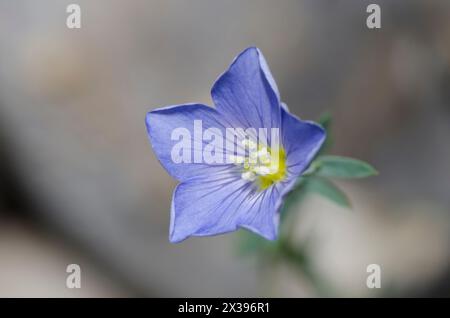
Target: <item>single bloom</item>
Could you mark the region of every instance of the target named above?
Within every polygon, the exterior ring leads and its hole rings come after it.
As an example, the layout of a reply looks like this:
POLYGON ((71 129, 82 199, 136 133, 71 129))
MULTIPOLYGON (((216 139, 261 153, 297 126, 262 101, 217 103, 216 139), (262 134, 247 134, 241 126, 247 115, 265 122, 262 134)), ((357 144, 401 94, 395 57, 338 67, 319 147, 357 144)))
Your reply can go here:
POLYGON ((215 82, 211 91, 214 107, 198 104, 177 105, 156 109, 146 115, 146 126, 152 147, 157 157, 168 173, 180 182, 174 190, 172 199, 169 238, 172 243, 179 242, 191 236, 206 236, 222 234, 241 228, 245 228, 270 240, 277 239, 279 219, 279 213, 284 197, 293 187, 296 181, 307 168, 325 139, 325 132, 322 127, 315 123, 301 120, 289 112, 286 105, 281 102, 279 92, 274 79, 260 50, 251 46, 238 55, 227 70, 215 82), (199 151, 211 150, 211 140, 195 131, 196 125, 200 120, 204 131, 222 133, 226 140, 216 144, 215 154, 223 155, 226 159, 222 162, 211 162, 211 160, 194 160, 202 157, 199 151), (179 131, 185 132, 192 150, 192 154, 183 154, 188 160, 180 161, 173 158, 174 150, 179 141, 174 135, 174 131, 179 131), (237 132, 250 131, 245 134, 239 133, 231 141, 227 134, 228 128, 234 128, 237 132), (231 143, 237 151, 231 151, 225 145, 231 143), (279 131, 279 136, 275 138, 270 131, 279 131), (264 131, 268 133, 255 135, 250 132, 264 131), (272 139, 279 140, 279 145, 273 146, 272 139))

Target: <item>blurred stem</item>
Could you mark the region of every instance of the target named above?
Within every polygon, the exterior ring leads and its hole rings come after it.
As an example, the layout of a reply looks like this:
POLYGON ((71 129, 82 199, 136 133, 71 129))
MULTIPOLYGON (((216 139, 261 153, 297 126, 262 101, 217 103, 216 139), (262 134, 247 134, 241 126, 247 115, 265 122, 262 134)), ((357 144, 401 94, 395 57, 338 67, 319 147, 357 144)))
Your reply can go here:
POLYGON ((280 258, 286 260, 298 270, 310 283, 316 291, 318 296, 326 297, 330 297, 334 295, 333 290, 324 281, 313 268, 308 256, 308 250, 306 242, 302 247, 295 244, 295 229, 300 213, 293 213, 293 208, 299 205, 304 196, 304 192, 302 189, 306 180, 305 178, 301 178, 291 193, 287 196, 283 210, 282 229, 278 244, 277 252, 279 253, 280 258))
POLYGON ((278 250, 281 258, 287 260, 295 268, 310 282, 311 286, 316 290, 317 296, 322 297, 331 297, 335 294, 333 290, 321 277, 313 268, 312 264, 309 260, 308 253, 307 249, 303 247, 294 246, 291 241, 281 239, 279 242, 279 246, 278 250))

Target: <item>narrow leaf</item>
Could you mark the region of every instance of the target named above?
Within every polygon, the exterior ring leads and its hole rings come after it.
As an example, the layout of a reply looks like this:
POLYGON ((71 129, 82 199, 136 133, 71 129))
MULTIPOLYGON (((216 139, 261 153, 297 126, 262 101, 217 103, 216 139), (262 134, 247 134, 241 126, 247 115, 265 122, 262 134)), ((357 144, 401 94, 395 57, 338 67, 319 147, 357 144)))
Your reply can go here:
POLYGON ((281 213, 280 214, 281 221, 283 222, 292 209, 292 207, 294 207, 298 205, 303 199, 305 195, 304 184, 305 184, 307 179, 306 177, 303 177, 298 179, 296 184, 292 190, 287 195, 284 201, 284 202, 281 213))
POLYGON ((248 256, 252 254, 256 254, 258 252, 268 248, 272 242, 269 242, 263 238, 249 231, 245 230, 240 230, 237 236, 238 240, 237 241, 238 245, 237 246, 237 252, 238 256, 248 256))
POLYGON ((350 201, 347 197, 338 187, 328 180, 323 178, 317 177, 310 177, 305 184, 305 190, 317 193, 325 197, 341 206, 349 208, 351 207, 350 201))
POLYGON ((326 133, 326 138, 318 154, 319 155, 323 154, 332 147, 333 143, 333 139, 331 133, 332 117, 330 113, 329 112, 325 112, 319 117, 318 122, 324 129, 326 133))
POLYGON ((323 113, 322 113, 317 122, 328 132, 329 129, 331 124, 332 118, 330 113, 329 112, 325 112, 323 113))
POLYGON ((362 178, 377 175, 378 173, 371 165, 363 161, 351 158, 336 156, 320 156, 314 163, 317 168, 317 172, 316 172, 318 176, 334 178, 362 178))

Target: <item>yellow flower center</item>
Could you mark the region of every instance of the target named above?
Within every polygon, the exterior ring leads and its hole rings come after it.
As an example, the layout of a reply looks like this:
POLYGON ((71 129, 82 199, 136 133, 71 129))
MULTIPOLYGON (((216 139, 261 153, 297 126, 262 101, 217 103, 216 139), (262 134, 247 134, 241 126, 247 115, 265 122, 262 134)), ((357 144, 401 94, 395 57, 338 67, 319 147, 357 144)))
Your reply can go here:
POLYGON ((272 185, 285 179, 286 175, 286 161, 285 152, 282 147, 273 150, 267 146, 258 145, 250 140, 246 139, 242 141, 244 147, 248 147, 248 157, 236 156, 230 156, 229 159, 236 165, 243 166, 243 170, 241 174, 241 178, 248 181, 256 182, 256 183, 261 191, 267 189, 272 185))

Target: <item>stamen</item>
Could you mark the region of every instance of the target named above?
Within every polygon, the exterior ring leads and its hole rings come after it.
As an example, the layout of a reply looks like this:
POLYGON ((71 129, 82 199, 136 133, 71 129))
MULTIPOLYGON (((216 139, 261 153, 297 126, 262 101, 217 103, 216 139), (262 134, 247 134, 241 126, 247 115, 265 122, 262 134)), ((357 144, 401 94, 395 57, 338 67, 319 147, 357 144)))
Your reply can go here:
POLYGON ((253 170, 256 174, 261 175, 266 175, 270 173, 270 169, 268 167, 264 166, 256 166, 253 170))
POLYGON ((279 168, 279 164, 277 163, 271 163, 269 167, 270 173, 274 173, 278 172, 279 168))
POLYGON ((257 180, 260 189, 262 190, 266 189, 275 183, 283 180, 286 176, 286 171, 285 154, 283 149, 274 154, 272 154, 270 148, 260 145, 259 146, 253 141, 249 139, 243 139, 242 143, 244 147, 248 147, 248 155, 244 156, 232 155, 228 157, 231 162, 242 167, 241 178, 244 180, 252 182, 257 180), (276 158, 272 158, 272 155, 277 156, 276 158))
POLYGON ((267 148, 264 147, 257 153, 259 161, 264 164, 269 164, 271 160, 271 158, 269 152, 268 153, 267 148))
POLYGON ((246 171, 241 174, 241 178, 248 181, 254 181, 256 178, 256 174, 251 171, 246 171))
POLYGON ((254 151, 251 151, 249 154, 249 158, 252 159, 257 159, 258 155, 258 152, 254 151))
POLYGON ((249 149, 253 150, 257 148, 257 144, 253 141, 249 139, 243 139, 245 140, 241 140, 243 141, 241 142, 244 147, 249 147, 249 149))

